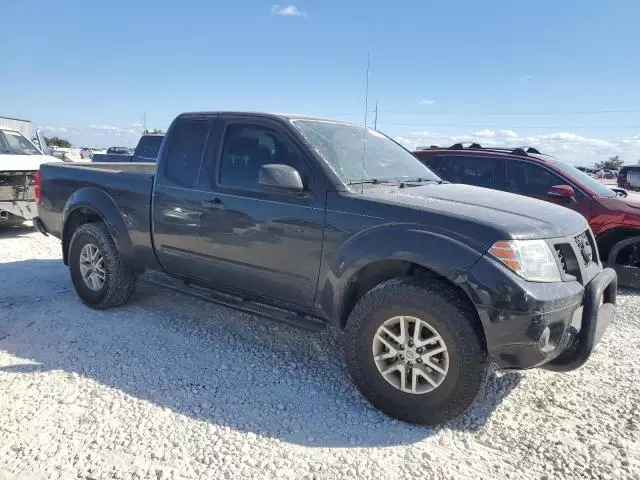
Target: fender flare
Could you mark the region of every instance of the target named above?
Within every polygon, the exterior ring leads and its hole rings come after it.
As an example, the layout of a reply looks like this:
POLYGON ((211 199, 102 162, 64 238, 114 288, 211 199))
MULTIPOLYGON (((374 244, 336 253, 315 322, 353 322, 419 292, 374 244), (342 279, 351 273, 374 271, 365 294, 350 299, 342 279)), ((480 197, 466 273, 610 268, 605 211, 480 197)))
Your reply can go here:
POLYGON ((465 275, 484 254, 442 232, 434 232, 421 225, 394 224, 376 227, 363 231, 352 237, 339 248, 331 258, 324 274, 319 278, 317 297, 317 305, 326 317, 336 324, 340 322, 346 294, 353 278, 365 267, 376 262, 397 260, 413 263, 444 277, 464 291, 471 300, 472 292, 465 275))
POLYGON ((114 241, 116 248, 121 256, 127 260, 134 261, 135 257, 133 244, 120 209, 112 197, 108 195, 105 191, 95 187, 85 187, 74 192, 67 201, 64 207, 61 218, 62 223, 61 227, 63 247, 63 254, 65 265, 67 262, 68 252, 66 247, 70 241, 70 236, 71 232, 68 232, 68 221, 74 213, 81 209, 89 209, 95 211, 106 225, 114 241))

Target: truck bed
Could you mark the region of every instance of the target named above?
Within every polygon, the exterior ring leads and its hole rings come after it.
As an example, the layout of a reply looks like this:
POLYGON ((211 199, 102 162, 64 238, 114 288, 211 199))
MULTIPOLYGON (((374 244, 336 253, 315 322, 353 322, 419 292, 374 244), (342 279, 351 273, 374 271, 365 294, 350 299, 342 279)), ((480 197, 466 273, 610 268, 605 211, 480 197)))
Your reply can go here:
MULTIPOLYGON (((46 163, 40 167, 41 181, 41 200, 38 206, 38 215, 47 227, 49 233, 61 239, 66 206, 72 196, 76 202, 84 196, 95 198, 99 196, 105 204, 112 203, 113 210, 119 212, 129 233, 134 250, 144 256, 152 252, 150 230, 151 222, 150 213, 152 188, 155 172, 155 164, 145 163, 96 163, 82 164, 60 163, 46 163)), ((109 208, 108 204, 103 208, 109 208)))
POLYGON ((127 162, 131 162, 133 158, 133 154, 129 155, 121 154, 104 154, 94 153, 92 157, 92 162, 95 163, 100 163, 100 162, 104 163, 108 162, 110 163, 127 162))

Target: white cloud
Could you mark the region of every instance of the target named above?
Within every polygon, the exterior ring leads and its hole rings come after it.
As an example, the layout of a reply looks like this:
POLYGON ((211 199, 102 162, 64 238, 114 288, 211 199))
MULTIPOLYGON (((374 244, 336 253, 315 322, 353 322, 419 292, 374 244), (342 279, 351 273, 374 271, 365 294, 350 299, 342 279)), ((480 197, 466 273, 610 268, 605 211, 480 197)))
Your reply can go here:
POLYGON ((431 105, 435 103, 435 100, 428 99, 422 98, 424 99, 421 99, 417 102, 421 105, 431 105))
POLYGON ((515 132, 511 130, 498 130, 497 133, 497 135, 505 138, 518 138, 518 134, 515 132))
POLYGON ((99 125, 91 124, 88 128, 96 130, 100 130, 110 132, 121 132, 122 130, 121 128, 116 126, 103 124, 99 125))
POLYGON ((526 75, 524 76, 523 76, 519 79, 523 82, 526 82, 534 78, 533 77, 532 75, 526 75))
MULTIPOLYGON (((53 126, 37 127, 49 134, 55 134, 63 137, 69 139, 74 146, 79 147, 83 146, 106 147, 118 145, 135 147, 142 133, 143 124, 137 123, 116 125, 105 123, 98 123, 81 126, 53 126)), ((153 125, 153 127, 165 128, 166 127, 153 125)))
POLYGON ((495 137, 496 133, 492 130, 488 129, 485 129, 480 131, 476 131, 473 135, 477 137, 484 138, 491 138, 495 137))
POLYGON ((613 144, 605 140, 593 138, 588 138, 572 133, 561 132, 531 137, 534 141, 544 142, 545 141, 558 141, 575 144, 582 144, 597 148, 609 148, 613 147, 613 144))
POLYGON ((277 4, 272 6, 271 11, 274 15, 287 16, 308 17, 307 13, 298 9, 295 5, 282 6, 277 4))
POLYGON ((67 132, 67 128, 63 127, 58 127, 46 126, 42 129, 46 132, 59 133, 63 133, 67 132))

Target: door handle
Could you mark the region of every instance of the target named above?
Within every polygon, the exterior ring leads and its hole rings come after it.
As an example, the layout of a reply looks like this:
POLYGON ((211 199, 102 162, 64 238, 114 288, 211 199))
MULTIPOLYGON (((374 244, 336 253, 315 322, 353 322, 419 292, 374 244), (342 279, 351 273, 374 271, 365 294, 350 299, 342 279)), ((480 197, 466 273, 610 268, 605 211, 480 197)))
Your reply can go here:
POLYGON ((224 204, 221 199, 217 197, 213 197, 213 198, 206 200, 202 202, 203 206, 210 208, 224 208, 224 204))

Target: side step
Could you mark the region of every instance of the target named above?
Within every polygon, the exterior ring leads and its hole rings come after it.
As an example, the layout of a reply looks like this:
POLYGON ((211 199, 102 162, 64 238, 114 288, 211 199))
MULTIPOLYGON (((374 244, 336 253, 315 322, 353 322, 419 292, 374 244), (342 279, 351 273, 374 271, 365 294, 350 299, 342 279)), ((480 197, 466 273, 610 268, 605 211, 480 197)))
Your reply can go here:
POLYGON ((189 285, 189 286, 176 285, 169 280, 165 281, 146 277, 142 281, 185 294, 195 298, 227 307, 250 314, 263 317, 309 331, 315 332, 323 330, 327 324, 325 321, 310 316, 302 315, 293 312, 234 296, 225 294, 202 287, 189 285))

